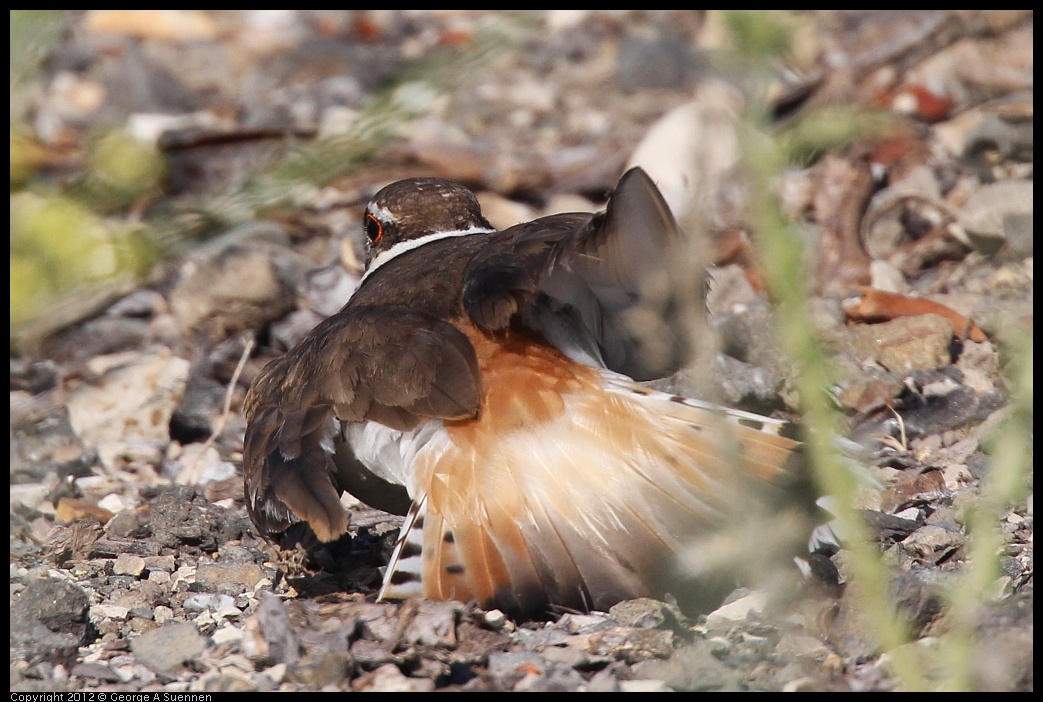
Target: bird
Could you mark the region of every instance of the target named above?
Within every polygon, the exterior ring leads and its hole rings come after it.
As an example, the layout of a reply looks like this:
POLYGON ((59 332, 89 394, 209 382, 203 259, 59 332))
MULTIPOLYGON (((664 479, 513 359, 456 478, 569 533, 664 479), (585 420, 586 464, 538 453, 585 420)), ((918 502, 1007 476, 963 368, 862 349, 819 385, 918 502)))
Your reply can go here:
POLYGON ((725 523, 744 523, 762 505, 772 514, 813 501, 800 457, 802 447, 789 422, 652 389, 643 382, 668 376, 692 361, 693 340, 684 321, 685 309, 706 305, 690 283, 702 277, 683 261, 686 237, 654 183, 639 166, 624 172, 601 212, 553 214, 497 231, 488 221, 474 192, 454 181, 427 177, 395 181, 376 192, 362 213, 368 260, 358 287, 340 311, 320 323, 293 348, 264 367, 245 397, 244 490, 248 511, 259 534, 269 540, 302 522, 324 543, 345 534, 350 520, 339 498, 345 490, 369 505, 404 517, 377 599, 468 600, 527 619, 557 612, 605 610, 626 598, 672 596, 686 587, 703 609, 704 594, 720 597, 713 572, 702 572, 710 586, 688 588, 694 570, 677 565, 683 555, 713 543, 725 523))

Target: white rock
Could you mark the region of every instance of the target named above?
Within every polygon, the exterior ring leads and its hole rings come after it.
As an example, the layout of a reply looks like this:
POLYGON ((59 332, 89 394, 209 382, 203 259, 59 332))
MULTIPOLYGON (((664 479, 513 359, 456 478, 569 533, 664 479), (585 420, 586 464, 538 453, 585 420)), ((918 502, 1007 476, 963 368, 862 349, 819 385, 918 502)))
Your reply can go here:
POLYGON ((156 623, 161 625, 169 621, 173 620, 174 616, 173 610, 169 607, 162 605, 154 607, 153 618, 156 623))
POLYGON ((678 219, 683 223, 687 217, 699 210, 713 194, 723 174, 735 165, 739 157, 739 145, 736 127, 742 99, 736 90, 722 82, 707 82, 699 88, 694 101, 673 109, 650 128, 629 159, 628 167, 641 166, 656 184, 678 219))
POLYGON ((98 501, 98 506, 110 511, 115 514, 134 508, 133 502, 118 494, 112 493, 98 501))
POLYGON ((229 625, 218 629, 211 635, 211 637, 215 645, 241 641, 243 637, 243 631, 237 627, 229 625))
POLYGON ((622 692, 646 693, 659 692, 675 692, 664 681, 652 679, 639 679, 635 680, 628 680, 620 681, 620 688, 622 692))
POLYGON ((145 354, 105 374, 97 384, 81 386, 71 393, 68 402, 69 417, 73 430, 87 444, 98 444, 103 442, 136 440, 166 444, 169 440, 169 424, 171 416, 185 389, 190 365, 189 361, 176 357, 167 349, 151 354, 145 354))
POLYGON ((129 615, 129 608, 124 606, 108 604, 93 605, 90 609, 90 617, 95 620, 104 619, 126 620, 129 615))
POLYGON ((722 606, 707 615, 706 626, 711 627, 724 625, 745 619, 750 612, 763 610, 768 598, 766 592, 752 592, 747 595, 722 606))

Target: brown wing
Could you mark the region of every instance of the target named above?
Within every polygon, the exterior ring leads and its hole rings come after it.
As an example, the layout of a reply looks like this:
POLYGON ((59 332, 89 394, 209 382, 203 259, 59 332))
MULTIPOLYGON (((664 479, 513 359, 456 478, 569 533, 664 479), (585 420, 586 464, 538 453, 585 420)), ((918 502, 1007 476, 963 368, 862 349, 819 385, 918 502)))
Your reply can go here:
POLYGON ((335 539, 347 528, 347 520, 338 500, 341 490, 330 455, 339 420, 353 422, 372 420, 403 431, 414 427, 426 416, 460 420, 477 415, 481 384, 474 350, 466 337, 448 322, 398 308, 348 307, 319 325, 286 355, 268 364, 252 386, 246 402, 247 429, 244 444, 244 484, 250 515, 266 539, 299 521, 306 521, 322 541, 335 539))
POLYGON ((683 266, 684 237, 656 186, 641 169, 635 168, 623 175, 604 212, 595 215, 571 214, 555 215, 509 229, 500 236, 511 244, 490 247, 475 256, 467 268, 463 299, 465 310, 479 327, 493 331, 517 322, 536 330, 567 355, 583 362, 604 366, 639 380, 667 376, 689 361, 689 333, 682 315, 704 309, 699 295, 703 273, 698 265, 683 266))

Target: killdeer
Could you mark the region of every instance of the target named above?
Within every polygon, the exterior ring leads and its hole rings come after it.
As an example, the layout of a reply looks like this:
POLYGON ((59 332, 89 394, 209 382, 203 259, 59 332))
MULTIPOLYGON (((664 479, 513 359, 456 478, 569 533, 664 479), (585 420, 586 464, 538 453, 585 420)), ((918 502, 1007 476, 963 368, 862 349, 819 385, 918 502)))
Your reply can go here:
POLYGON ((406 516, 378 597, 388 599, 419 597, 462 600, 536 617, 554 608, 605 609, 625 598, 662 595, 678 583, 677 556, 716 532, 727 515, 741 515, 791 489, 799 443, 784 433, 785 422, 648 389, 637 382, 669 375, 689 361, 690 340, 679 316, 686 305, 702 305, 669 285, 673 259, 683 250, 683 235, 656 187, 641 169, 624 173, 602 213, 555 214, 497 232, 485 218, 475 196, 460 183, 422 177, 395 182, 376 193, 363 214, 370 255, 360 285, 340 311, 320 324, 288 353, 266 365, 246 399, 245 491, 249 512, 260 534, 271 540, 295 523, 306 522, 320 541, 334 540, 346 531, 349 519, 338 498, 345 489, 370 505, 406 516))

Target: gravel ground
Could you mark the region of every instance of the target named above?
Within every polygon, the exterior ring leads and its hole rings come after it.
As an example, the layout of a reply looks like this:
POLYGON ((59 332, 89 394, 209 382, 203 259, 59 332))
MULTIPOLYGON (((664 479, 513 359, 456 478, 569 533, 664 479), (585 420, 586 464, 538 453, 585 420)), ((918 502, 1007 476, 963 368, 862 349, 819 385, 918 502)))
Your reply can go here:
MULTIPOLYGON (((867 490, 858 504, 889 570, 889 598, 911 625, 906 643, 881 645, 855 585, 846 548, 831 558, 845 585, 800 584, 794 592, 739 588, 714 612, 683 612, 667 601, 628 600, 605 612, 566 612, 547 622, 522 622, 456 602, 373 602, 400 520, 346 499, 353 521, 349 536, 312 553, 278 550, 256 537, 241 498, 242 398, 261 367, 342 304, 360 277, 361 210, 370 193, 397 177, 428 174, 459 179, 474 188, 497 227, 563 210, 595 210, 628 163, 639 163, 653 175, 682 219, 704 232, 714 278, 708 302, 722 352, 664 384, 756 411, 795 416, 794 370, 772 329, 776 315, 748 242, 749 181, 736 167, 736 116, 751 108, 737 88, 752 89, 750 55, 730 53, 722 16, 688 11, 554 11, 546 14, 481 11, 92 11, 65 16, 62 33, 26 92, 25 125, 42 154, 34 185, 11 186, 13 212, 44 190, 76 183, 100 129, 115 125, 155 144, 167 168, 162 194, 104 213, 105 221, 140 221, 176 242, 146 278, 80 297, 18 329, 11 356, 11 692, 63 691, 546 690, 896 690, 913 685, 900 669, 909 660, 926 686, 953 685, 947 636, 968 622, 973 656, 961 684, 987 690, 1033 690, 1032 484, 1021 485, 989 523, 999 528, 999 568, 968 615, 944 595, 965 576, 974 544, 966 520, 1005 455, 989 438, 1031 416, 1031 372, 1008 380, 1019 336, 1032 330, 1032 14, 1015 11, 838 12, 786 15, 798 37, 790 58, 800 80, 774 80, 770 89, 779 130, 808 114, 827 115, 789 138, 825 140, 843 110, 882 110, 894 119, 872 136, 804 150, 804 166, 787 168, 772 181, 787 215, 807 236, 812 318, 837 370, 834 396, 880 490, 867 490), (371 120, 374 142, 362 151, 339 138, 360 117, 371 120), (313 182, 279 179, 303 163, 313 182)), ((1030 437, 1013 457, 1032 453, 1030 437)))

